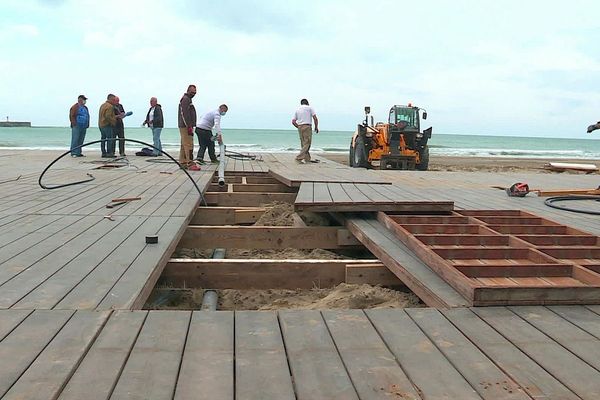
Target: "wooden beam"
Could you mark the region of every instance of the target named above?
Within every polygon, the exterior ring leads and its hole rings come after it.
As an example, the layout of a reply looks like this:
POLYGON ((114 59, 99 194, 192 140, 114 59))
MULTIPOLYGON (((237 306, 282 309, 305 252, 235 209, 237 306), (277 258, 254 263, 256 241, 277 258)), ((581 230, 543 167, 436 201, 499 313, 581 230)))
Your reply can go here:
MULTIPOLYGON (((208 259, 171 259, 162 274, 161 283, 178 287, 224 289, 308 289, 315 287, 332 287, 344 282, 346 278, 346 266, 349 260, 275 260, 251 259, 224 259, 220 260, 208 259)), ((363 263, 368 264, 373 264, 376 260, 351 260, 354 265, 363 263)))
POLYGON ((191 222, 192 225, 226 225, 251 224, 257 221, 262 216, 266 209, 259 207, 198 207, 196 210, 191 222))
POLYGON ((293 213, 292 216, 294 222, 293 226, 296 227, 307 227, 306 223, 304 221, 299 214, 295 213, 293 213))
POLYGON ((188 248, 241 248, 264 249, 281 249, 285 248, 312 249, 318 248, 327 249, 334 249, 349 246, 361 245, 347 229, 336 227, 303 227, 281 226, 198 226, 190 225, 179 243, 179 247, 188 248))
MULTIPOLYGON (((229 192, 248 192, 271 193, 295 193, 297 190, 294 188, 289 187, 280 183, 273 183, 251 184, 235 183, 231 183, 232 190, 229 192)), ((208 191, 211 192, 224 192, 228 191, 225 187, 219 186, 216 184, 210 184, 208 191)))
POLYGON ((296 193, 209 193, 211 192, 205 194, 205 198, 208 205, 225 206, 236 206, 255 207, 275 202, 293 203, 296 196, 296 193))
POLYGON ((389 270, 386 266, 379 262, 375 263, 371 263, 367 264, 363 263, 359 264, 346 264, 346 275, 345 282, 349 284, 363 284, 378 285, 390 287, 406 287, 401 280, 389 270))

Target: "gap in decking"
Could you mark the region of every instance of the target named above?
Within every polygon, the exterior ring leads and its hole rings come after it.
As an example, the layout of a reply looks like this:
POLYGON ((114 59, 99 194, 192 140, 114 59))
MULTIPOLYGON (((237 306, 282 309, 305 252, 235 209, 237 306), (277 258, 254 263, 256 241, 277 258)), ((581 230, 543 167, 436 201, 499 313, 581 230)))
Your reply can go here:
POLYGON ((230 310, 296 308, 311 309, 337 308, 412 307, 420 306, 420 300, 370 252, 328 213, 295 212, 293 205, 298 188, 289 187, 265 173, 237 173, 225 173, 225 186, 219 186, 215 178, 206 193, 208 206, 198 208, 178 246, 147 302, 145 308, 174 309, 199 309, 205 288, 219 291, 219 310, 230 310), (214 249, 225 249, 225 259, 212 259, 214 249))

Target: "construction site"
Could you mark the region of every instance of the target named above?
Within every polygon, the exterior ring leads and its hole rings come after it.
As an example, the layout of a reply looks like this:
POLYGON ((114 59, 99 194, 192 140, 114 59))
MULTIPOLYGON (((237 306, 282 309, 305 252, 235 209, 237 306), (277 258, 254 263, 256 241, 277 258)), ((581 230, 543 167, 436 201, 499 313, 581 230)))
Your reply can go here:
POLYGON ((582 211, 598 210, 598 173, 464 172, 374 169, 353 168, 319 156, 319 163, 298 164, 292 154, 265 154, 260 158, 231 158, 189 173, 194 182, 174 163, 150 163, 142 158, 96 164, 64 159, 42 178, 47 187, 92 176, 92 180, 54 190, 41 189, 40 171, 57 155, 46 151, 27 164, 18 163, 22 153, 3 150, 0 159, 0 354, 0 399, 463 399, 600 399, 600 216, 547 206, 548 196, 585 195, 580 201, 559 203, 582 211), (528 182, 528 195, 508 197, 506 189, 516 182, 528 182))

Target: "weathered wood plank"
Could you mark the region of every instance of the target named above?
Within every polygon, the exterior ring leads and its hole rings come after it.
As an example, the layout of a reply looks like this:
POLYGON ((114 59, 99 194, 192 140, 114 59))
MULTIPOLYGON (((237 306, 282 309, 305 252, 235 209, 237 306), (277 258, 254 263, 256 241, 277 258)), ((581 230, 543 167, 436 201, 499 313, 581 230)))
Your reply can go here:
POLYGON ((235 396, 236 400, 296 400, 285 351, 276 313, 272 312, 261 312, 243 311, 235 313, 235 375, 236 379, 235 396))
POLYGON ((5 395, 2 399, 26 399, 31 400, 55 398, 59 395, 65 383, 72 375, 109 316, 109 312, 102 312, 78 311, 65 325, 5 395))
POLYGON ((191 316, 191 312, 177 311, 152 311, 148 315, 129 357, 110 398, 116 400, 120 399, 139 400, 173 399, 184 346, 191 316))
POLYGON ((411 318, 477 392, 482 398, 491 400, 500 399, 519 399, 526 400, 530 398, 517 383, 516 383, 498 367, 459 331, 436 310, 432 309, 410 309, 406 311, 411 318))
POLYGON ((298 398, 323 399, 358 399, 357 394, 337 351, 334 343, 319 311, 279 311, 279 318, 286 349, 287 356, 294 382, 295 391, 298 398))
POLYGON ((395 356, 403 370, 415 386, 419 388, 424 398, 445 399, 482 399, 473 388, 410 318, 405 312, 389 309, 377 309, 365 311, 371 321, 388 347, 395 356))
POLYGON ((506 373, 512 377, 532 398, 538 398, 574 400, 579 398, 558 380, 519 349, 470 310, 465 308, 456 308, 441 311, 448 320, 455 326, 475 345, 506 373))
POLYGON ((0 342, 14 329, 26 318, 30 315, 31 311, 29 310, 0 310, 0 342))
POLYGON ((359 310, 337 310, 335 311, 323 311, 322 313, 332 337, 360 398, 365 399, 387 399, 394 398, 410 400, 422 399, 402 369, 395 360, 394 357, 363 312, 359 310))
POLYGON ((216 312, 194 312, 191 321, 174 398, 176 400, 186 400, 192 398, 200 400, 229 400, 234 398, 234 312, 218 311, 216 312))
POLYGON ((61 400, 108 400, 116 384, 147 315, 147 311, 117 311, 111 316, 106 325, 102 330, 77 369, 66 385, 59 398, 61 400))
POLYGON ((62 311, 52 312, 51 311, 35 311, 8 335, 0 343, 0 358, 3 360, 10 360, 10 364, 4 363, 2 368, 0 368, 0 397, 4 396, 17 380, 38 356, 56 334, 73 315, 74 311, 62 311))
POLYGON ((512 312, 507 309, 493 307, 491 308, 476 308, 472 310, 496 330, 510 341, 580 397, 584 399, 595 399, 600 397, 600 373, 589 365, 512 312))

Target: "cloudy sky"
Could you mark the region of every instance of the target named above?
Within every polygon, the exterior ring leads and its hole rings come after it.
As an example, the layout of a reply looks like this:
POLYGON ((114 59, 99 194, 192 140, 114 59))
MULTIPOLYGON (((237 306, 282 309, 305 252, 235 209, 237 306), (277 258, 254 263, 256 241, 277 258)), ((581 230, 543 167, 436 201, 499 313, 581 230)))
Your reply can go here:
POLYGON ((109 92, 118 94, 126 109, 135 112, 127 123, 134 127, 143 121, 150 96, 157 96, 164 109, 167 126, 175 126, 178 101, 189 83, 196 83, 199 92, 194 101, 200 114, 225 101, 231 108, 222 126, 230 128, 290 128, 290 116, 303 96, 308 98, 317 110, 323 130, 352 130, 362 116, 363 105, 370 105, 377 119, 385 119, 390 105, 411 102, 427 109, 435 133, 451 133, 588 138, 584 127, 600 119, 600 4, 596 1, 546 1, 436 0, 404 1, 304 0, 272 1, 218 0, 129 1, 3 0, 0 16, 0 117, 32 121, 34 125, 68 125, 67 112, 80 92, 88 96, 94 124, 98 108, 109 92))

